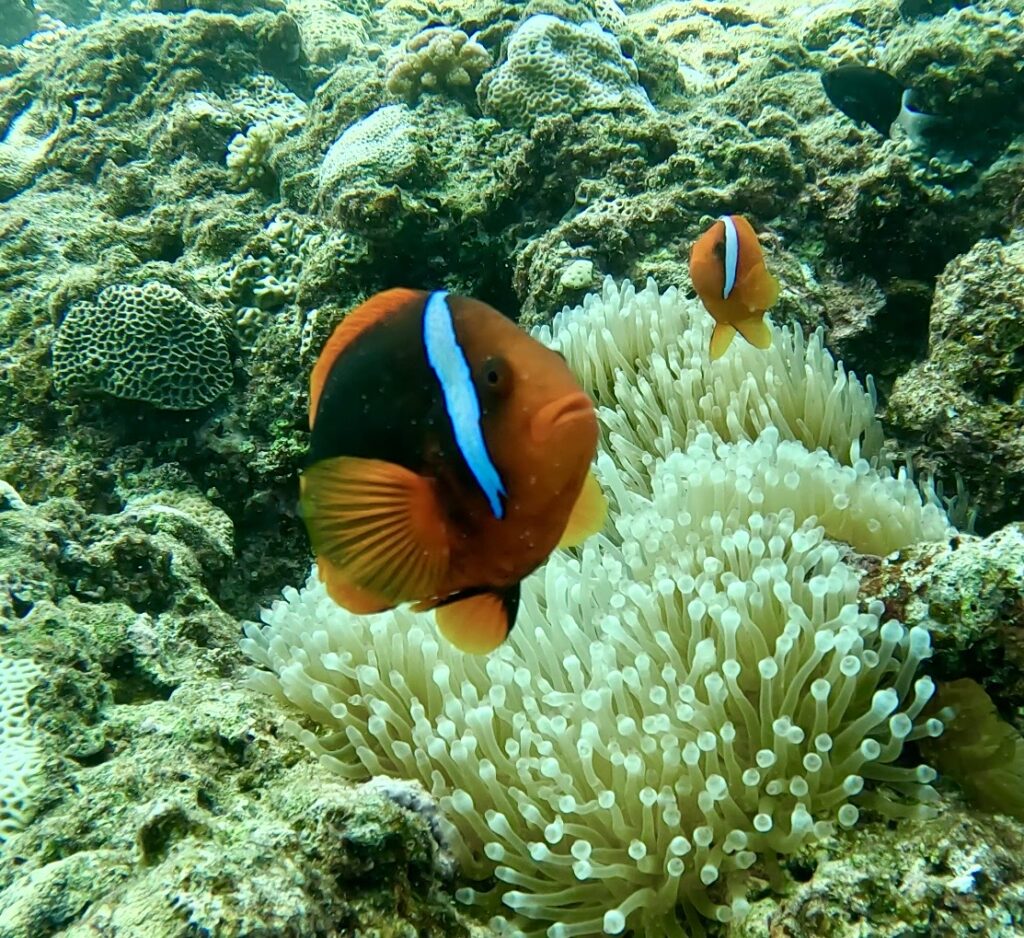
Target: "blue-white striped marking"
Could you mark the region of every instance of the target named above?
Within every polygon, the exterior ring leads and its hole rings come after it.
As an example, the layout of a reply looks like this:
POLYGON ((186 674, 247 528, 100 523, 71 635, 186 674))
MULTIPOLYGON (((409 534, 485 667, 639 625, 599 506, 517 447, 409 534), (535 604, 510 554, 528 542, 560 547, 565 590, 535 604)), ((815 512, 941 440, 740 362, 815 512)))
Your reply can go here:
POLYGON ((451 421, 456 443, 471 472, 488 500, 493 515, 500 520, 504 515, 503 497, 506 490, 488 452, 481 424, 481 408, 469 365, 456 335, 446 291, 435 291, 429 295, 425 307, 423 323, 423 337, 428 361, 439 382, 448 416, 451 421))
POLYGON ((723 291, 723 299, 728 299, 734 287, 738 268, 739 254, 738 233, 734 222, 730 216, 724 215, 719 218, 724 222, 725 230, 724 284, 723 291))

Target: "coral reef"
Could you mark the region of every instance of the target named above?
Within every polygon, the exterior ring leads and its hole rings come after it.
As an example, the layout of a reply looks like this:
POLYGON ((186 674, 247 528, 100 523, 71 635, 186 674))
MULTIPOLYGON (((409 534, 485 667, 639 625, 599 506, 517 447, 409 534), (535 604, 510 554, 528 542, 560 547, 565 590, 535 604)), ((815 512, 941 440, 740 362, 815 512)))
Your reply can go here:
POLYGON ((593 23, 578 25, 548 14, 536 14, 521 22, 508 41, 505 60, 485 75, 478 88, 479 103, 484 112, 512 125, 529 125, 541 116, 592 111, 625 110, 652 110, 646 92, 638 83, 638 72, 634 63, 625 57, 615 36, 593 23))
POLYGON ((54 385, 60 394, 101 393, 117 398, 145 402, 165 410, 187 410, 200 408, 219 398, 231 385, 231 363, 227 334, 218 319, 193 303, 179 291, 163 283, 149 282, 140 287, 112 284, 101 291, 94 303, 78 302, 68 312, 58 330, 53 349, 54 385))
POLYGON ((1024 297, 1019 286, 1024 280, 1024 236, 1006 243, 984 239, 949 264, 938 279, 930 317, 928 358, 897 379, 886 409, 886 417, 915 458, 915 462, 950 480, 959 475, 973 498, 984 506, 984 525, 989 529, 1019 517, 1024 478, 1024 436, 1021 432, 1021 409, 1024 404, 1024 297))
POLYGON ((985 538, 962 534, 950 544, 921 545, 869 564, 866 591, 884 601, 890 614, 930 630, 937 651, 932 671, 944 680, 968 674, 983 682, 1000 703, 1011 711, 1024 705, 1024 530, 1019 522, 1006 527, 985 538))
POLYGON ((36 11, 32 0, 0 0, 0 41, 0 45, 12 45, 22 40, 32 32, 36 25, 36 11))
POLYGON ((841 837, 820 842, 802 853, 803 881, 795 883, 784 898, 769 897, 755 903, 747 919, 728 929, 728 938, 843 938, 858 934, 986 935, 995 938, 1013 938, 1021 931, 1024 875, 1020 859, 1024 841, 1024 826, 1007 818, 978 816, 960 806, 949 806, 938 819, 923 822, 909 821, 891 829, 883 825, 852 829, 841 837))
POLYGON ((472 92, 485 70, 493 63, 486 49, 462 30, 445 27, 430 27, 419 33, 402 46, 392 57, 388 67, 386 86, 388 91, 413 103, 425 92, 447 92, 458 96, 472 92))
POLYGON ((30 659, 9 658, 0 653, 0 844, 13 833, 22 830, 31 817, 42 781, 42 761, 40 745, 33 735, 27 711, 26 695, 38 682, 42 672, 30 659))
MULTIPOLYGON (((305 380, 324 337, 353 304, 381 287, 447 285, 534 325, 580 300, 608 274, 687 288, 686 250, 710 218, 729 210, 749 215, 783 289, 775 321, 803 324, 809 340, 782 329, 765 357, 740 352, 694 378, 705 350, 688 344, 659 359, 648 330, 592 329, 563 348, 600 396, 606 449, 620 465, 607 479, 620 518, 643 503, 648 529, 608 530, 619 586, 675 568, 707 539, 712 553, 688 575, 732 601, 724 573, 753 585, 750 491, 788 534, 783 558, 818 557, 819 565, 785 601, 822 629, 853 613, 819 618, 858 584, 864 653, 875 652, 888 618, 931 631, 937 654, 924 665, 939 683, 969 673, 1020 728, 1020 529, 948 541, 939 504, 895 469, 899 450, 951 486, 962 471, 983 532, 1019 517, 1014 421, 1020 402, 1010 271, 1018 268, 1024 165, 1019 103, 1024 72, 1022 0, 826 4, 529 0, 257 0, 0 0, 0 480, 0 661, 34 662, 28 739, 41 772, 34 821, 0 845, 0 935, 240 933, 485 934, 453 907, 446 805, 385 782, 351 790, 285 734, 277 707, 240 688, 239 623, 308 570, 307 544, 295 511, 295 475, 305 449, 305 380), (153 412, 153 403, 57 393, 71 333, 60 318, 110 287, 139 292, 160 283, 232 338, 222 392, 195 410, 153 412), (914 88, 915 101, 962 126, 963 153, 932 153, 859 127, 832 110, 819 85, 822 69, 852 63, 880 65, 914 88), (725 477, 742 489, 735 510, 665 531, 655 512, 674 511, 685 496, 676 472, 693 473, 706 500, 725 477), (873 394, 823 352, 824 341, 857 371, 873 370, 895 440, 883 441, 873 394), (808 512, 851 553, 804 530, 808 512)), ((865 929, 1020 931, 1019 827, 953 806, 957 786, 940 779, 943 815, 931 824, 855 825, 778 857, 795 882, 781 899, 759 890, 771 838, 793 827, 793 811, 721 857, 709 900, 731 910, 738 857, 757 852, 746 921, 709 924, 718 933, 844 934, 865 929)), ((643 877, 657 855, 682 861, 687 896, 703 871, 656 838, 646 857, 620 856, 622 869, 643 877)), ((501 864, 519 875, 569 876, 506 842, 501 864)), ((618 620, 662 621, 630 587, 618 620)), ((720 767, 684 803, 695 818, 719 789, 720 767)), ((583 599, 554 591, 552 602, 580 617, 583 599)), ((578 660, 633 675, 583 646, 578 660)), ((564 556, 551 565, 550 579, 580 577, 564 556)), ((548 861, 578 830, 534 850, 548 861)), ((591 834, 590 870, 610 859, 591 834)), ((802 758, 788 778, 813 787, 802 758)), ((665 327, 691 334, 665 305, 665 327)), ((846 712, 868 714, 872 701, 856 698, 846 712)), ((886 790, 869 780, 857 803, 886 790)), ((535 888, 496 881, 506 895, 535 888)))
POLYGON ((309 759, 279 732, 280 717, 231 677, 235 668, 237 623, 212 599, 221 571, 232 562, 232 523, 197 493, 160 492, 150 478, 141 493, 116 515, 85 516, 66 500, 32 508, 6 487, 0 518, 1 627, 0 632, 0 833, 0 922, 2 938, 37 938, 72 927, 122 938, 177 936, 191 931, 238 934, 270 929, 283 936, 329 935, 340 926, 357 930, 411 928, 426 934, 470 935, 438 888, 445 872, 429 819, 393 804, 388 792, 347 787, 309 759), (32 789, 41 812, 36 822, 18 834, 32 789), (35 683, 31 729, 25 721, 24 695, 35 683), (25 662, 30 649, 39 663, 25 662))

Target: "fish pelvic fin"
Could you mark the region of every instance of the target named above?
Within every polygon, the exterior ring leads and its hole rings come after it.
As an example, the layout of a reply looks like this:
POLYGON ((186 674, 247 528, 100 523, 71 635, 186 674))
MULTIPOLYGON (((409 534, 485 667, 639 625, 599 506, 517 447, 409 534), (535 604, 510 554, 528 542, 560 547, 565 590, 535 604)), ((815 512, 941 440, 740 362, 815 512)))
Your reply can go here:
POLYGON ((737 331, 735 327, 725 323, 717 322, 711 337, 710 346, 710 359, 714 361, 722 357, 730 345, 737 331))
POLYGON ((470 591, 452 596, 436 607, 435 616, 438 629, 445 638, 460 650, 472 654, 486 654, 498 647, 507 637, 515 622, 520 600, 520 585, 516 584, 504 590, 492 590, 470 591))
POLYGON ((738 321, 734 324, 735 328, 750 344, 759 349, 766 349, 770 347, 772 342, 772 335, 770 327, 761 314, 738 321))
MULTIPOLYGON (((436 594, 448 569, 449 545, 447 525, 432 480, 385 461, 342 456, 319 461, 302 473, 300 501, 302 513, 315 554, 330 563, 338 597, 348 597, 360 608, 374 600, 381 609, 436 594)), ((334 597, 340 604, 358 612, 341 598, 334 597)))
POLYGON ((561 548, 577 546, 590 536, 600 531, 604 524, 607 513, 607 500, 591 470, 587 473, 558 544, 561 548))

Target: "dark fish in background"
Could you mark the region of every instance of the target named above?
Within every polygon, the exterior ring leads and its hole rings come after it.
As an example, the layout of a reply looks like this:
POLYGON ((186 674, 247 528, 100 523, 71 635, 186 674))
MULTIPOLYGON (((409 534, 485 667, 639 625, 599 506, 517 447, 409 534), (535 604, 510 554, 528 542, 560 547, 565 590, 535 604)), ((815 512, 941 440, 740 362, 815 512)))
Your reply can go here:
POLYGON ((855 65, 838 67, 822 74, 821 79, 826 94, 834 106, 858 123, 867 123, 883 136, 888 136, 891 126, 898 119, 902 106, 904 85, 888 73, 880 69, 855 65))
POLYGON ((969 0, 900 0, 899 12, 902 19, 911 20, 940 16, 954 8, 960 8, 969 5, 969 0))
POLYGON ((866 66, 853 65, 838 67, 822 74, 821 79, 826 94, 834 106, 858 123, 866 123, 887 138, 894 123, 898 123, 916 147, 932 151, 953 148, 956 129, 951 119, 925 113, 916 109, 913 103, 913 90, 882 69, 866 66))

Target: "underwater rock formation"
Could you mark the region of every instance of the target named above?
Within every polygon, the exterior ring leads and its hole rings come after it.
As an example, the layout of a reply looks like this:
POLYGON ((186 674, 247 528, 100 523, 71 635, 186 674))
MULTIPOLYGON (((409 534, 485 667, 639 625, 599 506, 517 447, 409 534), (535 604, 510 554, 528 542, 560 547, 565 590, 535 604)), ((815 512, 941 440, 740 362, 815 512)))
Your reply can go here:
POLYGON ((929 325, 928 358, 897 379, 886 408, 886 418, 913 455, 915 463, 952 482, 959 476, 970 497, 981 507, 981 522, 987 530, 1019 518, 1024 488, 1024 437, 1021 413, 1024 402, 1024 297, 1020 288, 1024 278, 1024 236, 1005 244, 994 240, 984 240, 950 263, 938 279, 929 325))

